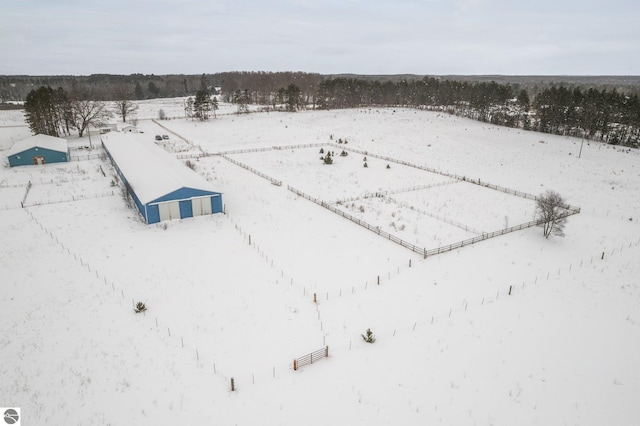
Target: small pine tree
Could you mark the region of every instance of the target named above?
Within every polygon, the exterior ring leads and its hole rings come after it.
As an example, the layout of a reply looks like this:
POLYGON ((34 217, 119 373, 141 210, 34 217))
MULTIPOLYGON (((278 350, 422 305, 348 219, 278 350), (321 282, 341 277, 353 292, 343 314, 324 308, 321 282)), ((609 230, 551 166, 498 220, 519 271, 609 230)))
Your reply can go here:
POLYGON ((388 169, 390 169, 390 165, 388 163, 386 167, 388 169))
POLYGON ((363 165, 364 168, 368 168, 368 164, 365 162, 363 165))
POLYGON ((146 311, 147 309, 144 303, 143 302, 139 302, 136 304, 136 308, 135 306, 134 310, 137 314, 138 313, 146 311))
POLYGON ((367 160, 366 155, 363 159, 364 162, 368 161, 367 160))
POLYGON ((324 150, 322 147, 319 152, 320 154, 324 154, 324 150))
POLYGON ((369 343, 373 343, 377 340, 376 339, 373 333, 369 327, 366 331, 366 334, 361 334, 362 337, 365 342, 369 343))
POLYGON ((331 153, 327 153, 327 155, 323 158, 324 164, 330 165, 333 164, 333 160, 331 155, 329 154, 331 153))

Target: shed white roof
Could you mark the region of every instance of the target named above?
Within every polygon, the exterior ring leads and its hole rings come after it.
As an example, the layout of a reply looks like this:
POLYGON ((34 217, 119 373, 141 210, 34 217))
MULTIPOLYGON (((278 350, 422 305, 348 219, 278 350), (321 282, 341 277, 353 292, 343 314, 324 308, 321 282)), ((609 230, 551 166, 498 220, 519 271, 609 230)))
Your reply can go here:
POLYGON ((29 149, 36 147, 48 149, 65 153, 68 152, 67 140, 65 139, 42 134, 38 134, 19 141, 14 144, 7 154, 8 155, 14 155, 29 149))
POLYGON ((134 126, 128 123, 120 123, 120 122, 115 125, 117 131, 124 131, 129 128, 131 128, 136 130, 138 129, 134 126))
POLYGON ((101 140, 141 202, 145 204, 184 187, 212 192, 217 192, 208 181, 184 165, 173 156, 142 135, 135 133, 112 133, 101 135, 101 140))

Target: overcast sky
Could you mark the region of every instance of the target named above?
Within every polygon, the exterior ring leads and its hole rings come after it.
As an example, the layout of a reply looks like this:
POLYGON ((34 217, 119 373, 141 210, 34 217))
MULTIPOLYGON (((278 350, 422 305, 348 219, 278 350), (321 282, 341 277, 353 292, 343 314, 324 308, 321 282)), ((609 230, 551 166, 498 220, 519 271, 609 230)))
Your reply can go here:
POLYGON ((192 74, 232 71, 302 71, 322 73, 397 74, 614 75, 640 75, 640 0, 634 0, 198 0, 11 0, 0 5, 0 74, 56 75, 61 74, 85 75, 97 73, 192 74))

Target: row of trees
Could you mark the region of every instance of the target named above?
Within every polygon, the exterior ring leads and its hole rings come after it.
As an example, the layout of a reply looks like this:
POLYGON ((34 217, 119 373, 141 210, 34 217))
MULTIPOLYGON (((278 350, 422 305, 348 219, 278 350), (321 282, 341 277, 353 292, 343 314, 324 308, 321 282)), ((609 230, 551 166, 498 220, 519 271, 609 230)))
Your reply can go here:
MULTIPOLYGON (((561 85, 548 87, 541 91, 531 100, 528 91, 508 83, 460 81, 427 77, 422 79, 387 80, 343 77, 335 78, 322 78, 316 74, 298 73, 226 73, 218 75, 201 75, 197 81, 198 88, 185 107, 186 117, 204 120, 216 115, 218 96, 237 105, 239 113, 248 111, 250 104, 270 105, 292 111, 309 106, 313 108, 333 109, 338 108, 400 106, 434 109, 500 125, 563 135, 579 136, 625 146, 640 147, 640 100, 637 94, 626 94, 616 90, 571 88, 561 85)), ((86 127, 85 119, 97 121, 104 116, 104 103, 94 100, 95 92, 74 90, 68 92, 61 87, 53 91, 48 85, 27 94, 28 120, 34 132, 53 134, 68 133, 72 127, 82 133, 86 127)), ((129 100, 137 98, 137 82, 133 91, 115 90, 117 112, 125 121, 136 106, 129 100)), ((148 81, 148 91, 158 95, 163 91, 152 81, 148 81)), ((189 87, 185 79, 184 92, 189 87)))
POLYGON ((254 104, 270 105, 279 88, 294 84, 300 88, 305 102, 312 103, 317 84, 323 78, 318 74, 295 72, 225 72, 223 73, 184 75, 155 75, 135 74, 125 75, 95 74, 87 76, 0 76, 0 101, 22 101, 33 88, 43 86, 60 87, 69 93, 82 93, 87 100, 116 101, 121 99, 138 100, 165 97, 182 97, 195 96, 198 90, 206 90, 212 93, 213 88, 220 88, 224 95, 220 100, 231 103, 234 92, 246 90, 250 97, 247 103, 254 104))
POLYGON ((616 91, 598 90, 594 88, 583 90, 579 88, 570 89, 564 86, 553 86, 545 89, 531 102, 527 91, 523 89, 516 91, 512 85, 493 82, 464 82, 431 78, 412 81, 376 81, 348 78, 323 80, 319 85, 316 101, 318 106, 323 109, 379 106, 402 106, 443 110, 450 113, 500 125, 563 135, 581 136, 610 143, 633 147, 640 147, 640 100, 637 94, 630 95, 616 91))
POLYGON ((105 102, 89 100, 77 92, 69 94, 62 88, 54 89, 48 86, 41 86, 39 89, 34 89, 27 95, 25 103, 25 120, 34 134, 44 134, 58 137, 64 135, 70 135, 73 128, 77 130, 80 138, 91 124, 99 126, 106 122, 115 113, 121 117, 124 122, 136 112, 138 106, 126 99, 114 102, 113 111, 110 110, 105 102))

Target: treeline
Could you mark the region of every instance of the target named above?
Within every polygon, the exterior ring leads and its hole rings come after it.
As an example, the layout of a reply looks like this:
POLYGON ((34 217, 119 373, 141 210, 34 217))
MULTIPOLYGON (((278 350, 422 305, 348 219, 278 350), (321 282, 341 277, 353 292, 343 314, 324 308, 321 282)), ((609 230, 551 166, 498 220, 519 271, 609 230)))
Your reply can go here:
POLYGON ((79 93, 88 100, 101 101, 116 101, 121 99, 140 100, 165 97, 167 98, 193 96, 200 90, 210 91, 219 87, 226 97, 222 101, 232 101, 234 92, 246 90, 250 96, 249 103, 271 104, 271 96, 284 87, 293 84, 300 88, 305 101, 313 102, 313 95, 321 78, 319 74, 296 72, 225 72, 223 73, 192 75, 150 75, 138 74, 124 75, 96 74, 88 76, 0 76, 0 101, 24 101, 31 90, 44 86, 62 89, 69 93, 79 93))
POLYGON ((326 79, 320 83, 316 100, 318 106, 325 109, 363 107, 385 107, 392 106, 424 108, 441 111, 499 125, 562 135, 578 136, 613 144, 640 148, 640 101, 637 94, 630 95, 613 90, 591 88, 587 90, 562 86, 552 86, 544 89, 531 102, 527 91, 523 89, 516 91, 512 85, 493 82, 465 82, 427 78, 420 80, 395 82, 391 81, 374 81, 351 78, 326 79))
POLYGON ((219 100, 238 104, 238 112, 248 111, 248 104, 267 105, 293 111, 305 107, 328 109, 395 106, 433 109, 500 125, 563 135, 577 136, 632 147, 640 147, 640 104, 634 81, 631 77, 620 80, 628 83, 629 92, 611 89, 612 79, 592 81, 604 81, 603 87, 588 87, 588 80, 582 80, 580 84, 543 84, 536 81, 533 87, 517 82, 507 82, 460 80, 416 76, 403 78, 397 76, 375 77, 343 76, 333 77, 310 73, 294 72, 228 72, 214 74, 161 76, 134 74, 128 76, 108 75, 41 77, 0 76, 0 95, 3 99, 24 100, 36 86, 54 87, 56 93, 67 92, 75 99, 110 101, 136 100, 163 97, 193 96, 199 92, 206 92, 218 96, 219 100))

